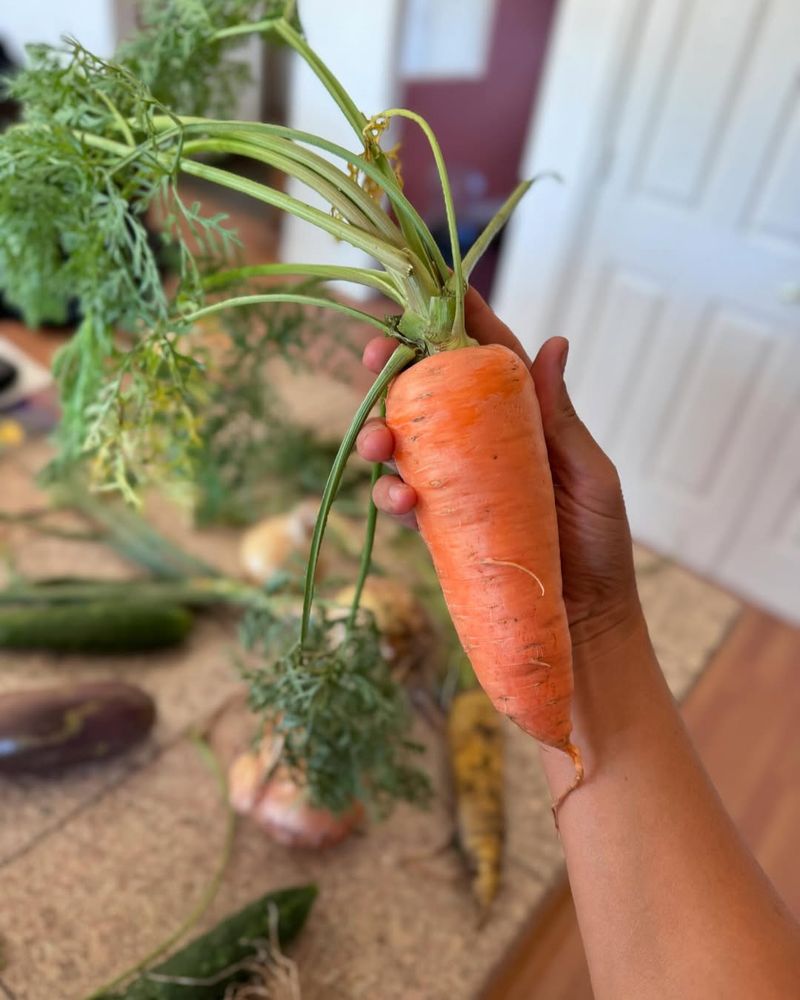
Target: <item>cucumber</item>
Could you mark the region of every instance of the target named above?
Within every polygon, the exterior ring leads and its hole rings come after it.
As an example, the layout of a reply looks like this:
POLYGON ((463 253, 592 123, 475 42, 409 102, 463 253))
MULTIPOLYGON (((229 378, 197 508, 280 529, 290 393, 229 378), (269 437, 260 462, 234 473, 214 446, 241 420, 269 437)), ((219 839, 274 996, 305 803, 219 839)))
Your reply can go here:
POLYGON ((0 774, 43 773, 64 769, 72 765, 113 756, 127 749, 146 735, 152 727, 156 715, 154 702, 147 693, 134 686, 119 682, 98 682, 20 692, 0 696, 0 774))
POLYGON ((301 930, 317 894, 316 886, 308 885, 268 893, 220 923, 207 933, 195 939, 163 963, 141 975, 121 993, 95 995, 91 1000, 220 1000, 231 983, 240 982, 247 978, 247 973, 239 969, 225 976, 225 971, 253 954, 253 941, 269 939, 269 914, 271 905, 277 908, 279 942, 282 947, 289 943, 301 930), (183 979, 182 983, 159 982, 149 977, 149 973, 183 979), (187 984, 186 979, 198 980, 196 984, 187 984))
POLYGON ((137 652, 177 645, 187 636, 192 624, 192 615, 182 606, 140 601, 111 600, 69 605, 22 606, 0 607, 0 648, 21 650, 40 649, 64 652, 105 653, 137 652))

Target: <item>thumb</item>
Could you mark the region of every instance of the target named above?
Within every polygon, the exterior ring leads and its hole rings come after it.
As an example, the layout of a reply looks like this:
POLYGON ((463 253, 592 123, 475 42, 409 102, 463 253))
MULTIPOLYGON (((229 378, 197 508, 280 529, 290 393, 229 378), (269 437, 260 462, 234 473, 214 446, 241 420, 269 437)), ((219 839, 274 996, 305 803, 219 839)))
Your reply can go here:
POLYGON ((544 343, 537 354, 531 369, 542 417, 543 428, 553 475, 565 488, 593 486, 597 488, 619 490, 615 468, 578 416, 569 396, 564 379, 569 343, 564 337, 552 337, 544 343))

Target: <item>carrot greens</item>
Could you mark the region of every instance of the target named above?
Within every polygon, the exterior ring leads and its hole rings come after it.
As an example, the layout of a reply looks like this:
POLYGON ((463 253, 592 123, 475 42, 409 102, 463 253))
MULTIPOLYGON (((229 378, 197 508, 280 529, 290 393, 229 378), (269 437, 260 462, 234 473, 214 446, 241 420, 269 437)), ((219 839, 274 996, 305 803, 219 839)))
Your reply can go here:
POLYGON ((405 693, 392 678, 391 669, 380 649, 380 637, 371 615, 354 627, 343 630, 341 616, 323 611, 314 616, 302 646, 295 641, 297 623, 276 618, 268 609, 252 609, 243 623, 244 646, 264 654, 258 669, 244 672, 249 684, 251 706, 260 713, 268 730, 283 741, 283 762, 308 786, 312 799, 341 814, 356 800, 367 802, 378 815, 384 814, 397 798, 424 804, 430 796, 430 782, 414 761, 423 748, 409 737, 410 712, 405 693), (274 656, 275 646, 284 652, 274 656))
MULTIPOLYGON (((409 762, 408 714, 380 653, 373 627, 355 613, 368 568, 375 513, 370 514, 354 607, 341 636, 323 611, 312 612, 314 573, 328 515, 345 476, 345 466, 360 428, 397 373, 425 355, 471 344, 464 325, 465 278, 528 186, 520 185, 462 262, 447 170, 437 140, 424 118, 401 108, 366 117, 306 40, 293 0, 147 0, 140 33, 105 61, 69 38, 61 48, 33 46, 28 65, 8 86, 25 110, 22 122, 0 137, 0 288, 32 325, 63 316, 71 299, 78 300, 83 321, 54 366, 63 404, 55 478, 77 460, 89 463, 96 489, 118 491, 134 503, 147 480, 204 482, 206 511, 220 510, 229 492, 252 487, 253 479, 235 472, 257 456, 262 438, 256 432, 226 466, 227 430, 249 409, 261 426, 281 419, 280 406, 257 400, 257 388, 247 382, 238 403, 226 405, 231 374, 203 344, 197 326, 267 309, 290 310, 264 326, 262 338, 233 335, 233 366, 254 365, 267 343, 288 354, 302 354, 309 337, 308 317, 319 310, 366 322, 398 342, 394 353, 360 407, 334 459, 325 486, 309 559, 302 615, 278 652, 258 642, 258 620, 249 616, 247 643, 262 652, 262 666, 250 675, 253 703, 284 734, 286 762, 304 775, 317 802, 342 810, 356 796, 384 805, 393 798, 424 798, 425 781, 409 762), (228 119, 244 70, 234 57, 243 39, 252 34, 288 47, 307 63, 354 132, 354 149, 287 126, 228 119), (368 254, 376 266, 344 267, 302 263, 244 265, 237 258, 238 239, 225 217, 184 199, 187 179, 235 192, 295 216, 368 254), (440 179, 454 265, 451 273, 429 228, 404 194, 395 155, 380 145, 392 117, 410 118, 428 138, 440 179), (336 280, 367 286, 382 293, 397 309, 382 320, 328 296, 323 283, 336 280), (323 198, 330 210, 315 207, 271 181, 277 170, 323 198), (175 263, 176 282, 165 285, 159 272, 159 247, 167 246, 175 263), (229 168, 232 155, 258 167, 257 180, 229 168), (257 283, 300 278, 291 287, 257 283), (144 220, 159 220, 154 241, 144 220)), ((256 477, 268 468, 253 462, 256 477)))

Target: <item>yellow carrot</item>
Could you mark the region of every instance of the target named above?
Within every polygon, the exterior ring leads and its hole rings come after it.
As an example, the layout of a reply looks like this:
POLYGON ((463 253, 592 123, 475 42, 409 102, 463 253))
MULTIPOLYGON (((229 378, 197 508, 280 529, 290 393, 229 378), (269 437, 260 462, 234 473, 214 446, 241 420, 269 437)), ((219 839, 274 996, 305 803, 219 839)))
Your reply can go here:
POLYGON ((457 834, 460 846, 472 874, 472 891, 482 910, 486 911, 498 892, 502 863, 504 830, 503 775, 503 746, 501 718, 482 689, 476 688, 456 694, 450 709, 447 730, 455 790, 457 834))

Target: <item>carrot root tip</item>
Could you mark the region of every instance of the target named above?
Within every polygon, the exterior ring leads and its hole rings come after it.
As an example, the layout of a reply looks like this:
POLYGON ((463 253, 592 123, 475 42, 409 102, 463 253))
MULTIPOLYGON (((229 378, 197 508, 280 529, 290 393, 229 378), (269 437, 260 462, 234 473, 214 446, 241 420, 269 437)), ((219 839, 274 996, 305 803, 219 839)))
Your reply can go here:
POLYGON ((584 779, 584 768, 580 750, 573 743, 569 742, 564 746, 559 748, 571 758, 575 769, 575 775, 572 782, 565 791, 560 794, 551 807, 556 830, 559 830, 558 813, 560 808, 565 800, 575 789, 581 785, 584 779))

